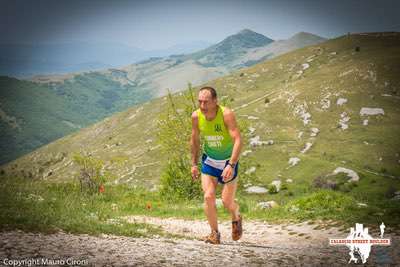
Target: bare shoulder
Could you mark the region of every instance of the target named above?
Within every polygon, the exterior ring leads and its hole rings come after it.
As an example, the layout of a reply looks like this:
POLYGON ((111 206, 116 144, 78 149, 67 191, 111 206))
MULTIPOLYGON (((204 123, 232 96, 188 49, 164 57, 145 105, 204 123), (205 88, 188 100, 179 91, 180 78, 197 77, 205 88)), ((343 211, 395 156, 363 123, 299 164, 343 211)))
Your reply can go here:
POLYGON ((224 118, 227 119, 231 119, 235 117, 234 114, 234 112, 229 108, 225 107, 223 113, 224 118))
POLYGON ((191 117, 193 118, 191 119, 197 119, 198 118, 198 114, 196 109, 195 112, 194 110, 191 117))
POLYGON ((198 124, 199 118, 198 120, 198 115, 197 111, 194 111, 192 114, 191 118, 192 120, 192 128, 196 130, 198 129, 198 124))

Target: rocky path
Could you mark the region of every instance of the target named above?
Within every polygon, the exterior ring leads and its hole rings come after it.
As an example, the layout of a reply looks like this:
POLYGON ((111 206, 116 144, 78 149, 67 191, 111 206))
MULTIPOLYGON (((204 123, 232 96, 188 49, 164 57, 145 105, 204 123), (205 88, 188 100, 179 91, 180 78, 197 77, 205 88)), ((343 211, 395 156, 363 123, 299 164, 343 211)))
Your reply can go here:
MULTIPOLYGON (((48 265, 103 266, 271 266, 343 266, 348 265, 349 251, 346 247, 333 247, 328 245, 328 238, 344 238, 348 234, 334 227, 321 230, 322 224, 317 225, 304 223, 285 225, 273 225, 262 222, 244 222, 244 236, 240 242, 230 241, 230 222, 223 222, 219 225, 222 236, 222 245, 216 245, 206 244, 198 239, 209 232, 206 221, 191 221, 176 219, 163 219, 151 217, 131 216, 123 218, 131 222, 144 222, 160 226, 166 231, 189 237, 184 239, 156 237, 152 238, 136 238, 106 235, 97 237, 86 235, 78 235, 59 232, 54 234, 28 233, 18 231, 0 232, 0 266, 10 265, 14 259, 16 264, 26 262, 19 266, 30 266, 26 260, 31 260, 31 267, 37 263, 42 264, 47 260, 48 265)), ((388 247, 373 247, 366 266, 398 266, 400 259, 399 236, 389 234, 384 237, 392 239, 392 245, 388 247)))

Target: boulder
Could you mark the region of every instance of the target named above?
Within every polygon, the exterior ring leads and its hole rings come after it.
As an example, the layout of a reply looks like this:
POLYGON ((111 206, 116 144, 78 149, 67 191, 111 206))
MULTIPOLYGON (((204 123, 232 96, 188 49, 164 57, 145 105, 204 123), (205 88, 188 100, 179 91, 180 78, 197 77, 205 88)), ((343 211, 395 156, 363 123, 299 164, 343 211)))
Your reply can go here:
POLYGON ((362 116, 371 115, 380 115, 378 114, 384 115, 384 110, 381 108, 372 108, 362 107, 360 111, 360 115, 362 116))
POLYGON ((290 158, 288 163, 292 166, 293 166, 297 165, 300 161, 300 159, 296 157, 291 157, 293 158, 290 158))
POLYGON ((278 193, 280 191, 281 185, 282 184, 280 180, 275 180, 271 182, 271 185, 275 186, 278 193))
POLYGON ((269 191, 266 188, 258 186, 251 186, 245 189, 247 190, 244 190, 248 193, 261 194, 266 193, 269 191))
POLYGON ((279 207, 279 204, 276 202, 272 200, 273 201, 261 202, 257 203, 257 206, 261 208, 262 209, 269 209, 279 207))
POLYGON ((354 182, 358 182, 360 178, 359 178, 358 174, 354 171, 353 170, 341 167, 339 167, 335 169, 333 173, 335 175, 339 173, 345 173, 350 178, 349 181, 354 182))

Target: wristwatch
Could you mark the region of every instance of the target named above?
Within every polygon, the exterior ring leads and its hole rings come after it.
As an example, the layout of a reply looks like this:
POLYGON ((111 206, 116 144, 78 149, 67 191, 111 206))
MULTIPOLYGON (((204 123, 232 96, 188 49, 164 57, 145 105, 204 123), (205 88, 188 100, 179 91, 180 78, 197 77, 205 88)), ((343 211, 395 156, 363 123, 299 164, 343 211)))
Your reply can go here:
POLYGON ((228 166, 229 165, 234 169, 236 165, 236 163, 232 163, 228 162, 228 166))

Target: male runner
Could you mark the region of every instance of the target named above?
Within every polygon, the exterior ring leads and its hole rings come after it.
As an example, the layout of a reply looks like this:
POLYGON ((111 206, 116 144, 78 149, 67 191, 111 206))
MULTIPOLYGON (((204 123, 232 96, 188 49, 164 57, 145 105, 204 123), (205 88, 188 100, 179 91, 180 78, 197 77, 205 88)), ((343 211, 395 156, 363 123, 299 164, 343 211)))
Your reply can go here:
POLYGON ((224 185, 222 192, 222 200, 224 207, 230 211, 232 218, 232 239, 236 241, 240 239, 242 235, 242 218, 239 212, 239 206, 235 201, 235 194, 237 187, 238 161, 241 148, 241 138, 234 114, 231 110, 218 104, 217 98, 217 94, 214 88, 207 86, 200 89, 198 97, 199 108, 192 113, 192 126, 191 145, 192 163, 191 172, 193 179, 199 178, 199 171, 197 165, 200 148, 200 134, 204 140, 204 153, 202 156, 201 179, 202 187, 204 194, 204 208, 211 230, 211 234, 204 238, 207 243, 220 244, 220 233, 218 229, 216 205, 216 187, 219 182, 224 185))

